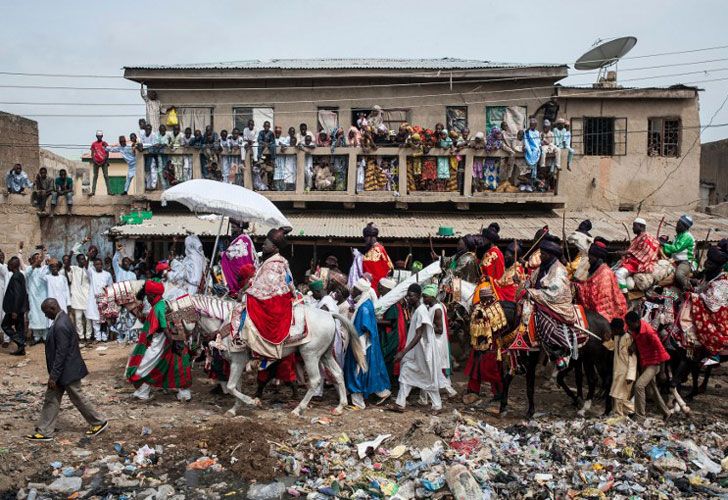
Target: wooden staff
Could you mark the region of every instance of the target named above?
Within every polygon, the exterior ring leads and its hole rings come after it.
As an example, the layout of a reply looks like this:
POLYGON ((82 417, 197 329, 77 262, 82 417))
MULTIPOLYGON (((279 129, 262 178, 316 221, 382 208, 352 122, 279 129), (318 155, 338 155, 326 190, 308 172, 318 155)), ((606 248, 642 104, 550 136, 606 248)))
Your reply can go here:
POLYGON ((710 228, 707 233, 705 238, 703 241, 703 248, 699 249, 698 252, 697 261, 697 265, 700 265, 703 255, 703 251, 706 246, 708 243, 712 230, 712 228, 710 228))
POLYGON ((665 220, 665 219, 664 215, 661 219, 657 229, 656 235, 656 239, 657 237, 659 240, 661 229, 661 228, 665 220))
POLYGON ((523 260, 525 261, 530 255, 538 246, 541 241, 549 231, 546 227, 545 230, 542 234, 533 244, 525 254, 524 253, 523 260))
POLYGON ((565 208, 562 214, 562 246, 564 250, 567 257, 568 262, 571 262, 570 252, 568 246, 566 236, 565 223, 566 225, 566 211, 565 208))
POLYGON ((624 227, 627 234, 627 239, 629 244, 631 244, 632 239, 631 238, 631 234, 629 230, 627 225, 623 222, 621 223, 623 226, 624 227))

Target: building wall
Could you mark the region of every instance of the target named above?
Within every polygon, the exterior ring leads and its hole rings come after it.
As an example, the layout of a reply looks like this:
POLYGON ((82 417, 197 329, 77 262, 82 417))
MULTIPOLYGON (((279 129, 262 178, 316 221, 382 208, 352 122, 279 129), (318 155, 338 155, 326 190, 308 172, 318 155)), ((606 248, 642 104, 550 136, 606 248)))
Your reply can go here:
POLYGON ((681 209, 696 208, 700 197, 699 187, 701 156, 699 137, 700 126, 698 100, 696 96, 692 99, 639 99, 617 98, 607 99, 567 98, 561 107, 561 113, 568 119, 575 117, 627 117, 627 154, 623 156, 576 156, 571 172, 562 169, 559 180, 559 194, 566 196, 568 210, 594 208, 605 210, 617 210, 622 205, 634 205, 636 210, 642 201, 642 208, 670 208, 681 209), (648 118, 680 116, 683 126, 680 142, 680 157, 673 158, 647 156, 648 118))
POLYGON ((4 185, 5 174, 10 170, 15 163, 21 163, 31 179, 36 175, 39 168, 39 139, 37 122, 20 116, 0 112, 0 170, 2 174, 2 184, 4 185))
POLYGON ((715 186, 707 202, 711 205, 728 201, 728 167, 728 139, 723 139, 718 141, 702 144, 701 148, 700 169, 700 181, 712 184, 715 186))
POLYGON ((18 203, 9 203, 7 200, 0 204, 0 218, 2 221, 2 231, 0 231, 0 247, 6 255, 6 259, 15 254, 21 241, 24 242, 26 250, 25 254, 27 258, 29 249, 42 242, 42 233, 39 218, 36 214, 36 210, 29 205, 30 201, 29 196, 11 195, 14 198, 18 198, 18 203), (27 204, 22 202, 27 200, 27 204))
MULTIPOLYGON (((229 131, 233 128, 233 107, 274 107, 274 123, 285 130, 291 126, 298 128, 301 122, 307 123, 309 130, 316 130, 318 107, 338 107, 340 123, 346 130, 350 124, 351 110, 358 108, 370 108, 377 104, 384 109, 410 109, 409 119, 411 123, 433 128, 436 122, 445 122, 445 105, 462 106, 465 101, 474 103, 468 105, 468 117, 469 127, 473 132, 485 130, 485 101, 490 101, 489 105, 502 106, 513 105, 526 106, 529 113, 533 112, 552 92, 553 79, 529 79, 487 83, 454 83, 451 89, 448 84, 436 85, 350 88, 278 89, 273 87, 262 90, 166 90, 160 86, 149 87, 157 92, 163 110, 170 106, 208 106, 213 108, 213 122, 216 132, 225 129, 229 131), (514 89, 538 87, 532 91, 519 91, 514 89)), ((221 82, 214 85, 220 88, 232 88, 240 85, 236 82, 221 82)), ((360 81, 337 80, 337 85, 361 85, 360 81)), ((179 89, 179 79, 168 84, 179 89)), ((372 81, 372 85, 381 85, 384 81, 372 81)), ((259 129, 263 124, 255 124, 259 129)))

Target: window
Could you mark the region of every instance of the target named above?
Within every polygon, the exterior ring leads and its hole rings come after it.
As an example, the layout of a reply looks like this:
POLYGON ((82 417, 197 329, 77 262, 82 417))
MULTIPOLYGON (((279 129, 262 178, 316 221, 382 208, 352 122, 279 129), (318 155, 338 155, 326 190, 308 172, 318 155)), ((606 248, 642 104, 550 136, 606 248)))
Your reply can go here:
POLYGON ((592 156, 610 156, 626 154, 627 132, 627 119, 611 117, 585 117, 571 119, 572 146, 577 154, 592 156))
POLYGON ((492 127, 502 127, 502 123, 505 122, 510 132, 515 135, 517 131, 525 129, 527 125, 527 108, 523 106, 486 106, 485 110, 486 114, 486 134, 489 134, 492 127))
POLYGON ((203 133, 207 125, 213 125, 213 108, 205 107, 176 107, 180 127, 183 132, 188 127, 192 129, 192 131, 199 130, 203 133))
POLYGON ((242 131, 246 127, 248 122, 250 119, 254 120, 256 130, 262 129, 263 122, 267 121, 271 122, 271 128, 274 123, 274 112, 272 108, 235 107, 233 110, 233 128, 237 128, 242 131))
POLYGON ((468 127, 467 112, 467 107, 463 106, 448 106, 446 109, 446 128, 449 130, 456 130, 461 132, 468 127))
POLYGON ((681 123, 679 118, 666 118, 652 118, 648 120, 648 149, 647 154, 651 156, 678 157, 680 153, 679 151, 681 130, 681 123))
MULTIPOLYGON (((383 124, 390 130, 397 131, 402 122, 408 122, 409 110, 405 109, 389 109, 385 110, 382 110, 383 120, 383 124)), ((351 110, 351 124, 356 126, 360 113, 362 113, 368 117, 373 110, 370 108, 357 108, 351 110)))

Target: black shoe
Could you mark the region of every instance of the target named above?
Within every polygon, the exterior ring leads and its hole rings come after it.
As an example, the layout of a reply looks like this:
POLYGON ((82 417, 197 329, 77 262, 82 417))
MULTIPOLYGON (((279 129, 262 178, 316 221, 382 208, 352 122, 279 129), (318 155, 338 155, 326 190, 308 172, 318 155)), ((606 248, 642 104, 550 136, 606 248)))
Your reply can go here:
POLYGON ((10 355, 15 356, 25 356, 26 354, 24 346, 23 348, 20 348, 15 351, 10 353, 10 355))

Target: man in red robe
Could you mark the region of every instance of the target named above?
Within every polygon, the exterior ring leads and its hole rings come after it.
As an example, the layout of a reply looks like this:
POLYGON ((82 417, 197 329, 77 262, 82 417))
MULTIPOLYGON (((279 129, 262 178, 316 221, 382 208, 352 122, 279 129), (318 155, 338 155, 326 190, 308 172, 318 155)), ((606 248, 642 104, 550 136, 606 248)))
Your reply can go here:
POLYGON ((279 254, 280 250, 287 245, 285 235, 288 231, 281 229, 270 229, 262 247, 263 261, 253 277, 251 285, 247 290, 246 299, 247 313, 263 339, 269 343, 279 346, 288 336, 292 321, 293 280, 287 260, 279 254))
POLYGON ((493 281, 500 300, 504 301, 515 302, 525 294, 525 290, 521 290, 517 298, 518 287, 518 283, 522 283, 526 278, 526 273, 523 266, 516 259, 517 255, 523 254, 520 244, 514 241, 508 246, 503 254, 506 268, 501 278, 493 281))
POLYGON ((504 257, 500 249, 496 245, 500 239, 499 234, 500 226, 496 223, 491 223, 482 233, 482 244, 478 249, 478 254, 480 261, 481 278, 479 283, 476 288, 473 298, 473 304, 479 303, 480 299, 480 289, 487 287, 492 288, 496 296, 496 300, 500 300, 497 287, 495 285, 495 281, 501 279, 505 271, 505 262, 504 257))
POLYGON ((658 259, 659 242, 655 237, 646 231, 646 221, 641 218, 636 218, 633 223, 633 231, 636 236, 632 241, 617 269, 615 272, 620 289, 624 293, 628 292, 627 279, 630 275, 638 273, 652 273, 654 266, 658 259))
POLYGON ((379 231, 371 221, 363 230, 364 243, 365 245, 363 254, 362 271, 371 275, 371 284, 372 290, 378 290, 379 281, 390 274, 394 267, 384 247, 377 239, 379 231))
POLYGON ((608 253, 605 243, 601 240, 593 242, 588 251, 589 269, 587 278, 583 281, 575 281, 579 303, 587 309, 597 312, 610 322, 615 318, 623 318, 627 311, 627 305, 624 295, 620 290, 615 274, 608 265, 608 253))

